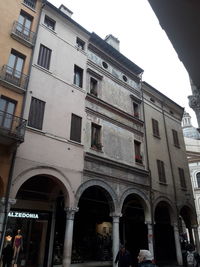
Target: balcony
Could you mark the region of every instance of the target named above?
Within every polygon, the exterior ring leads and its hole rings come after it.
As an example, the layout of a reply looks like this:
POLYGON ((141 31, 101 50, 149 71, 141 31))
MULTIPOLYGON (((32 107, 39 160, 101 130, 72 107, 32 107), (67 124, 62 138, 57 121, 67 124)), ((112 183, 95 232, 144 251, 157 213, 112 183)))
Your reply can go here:
POLYGON ((13 24, 12 30, 11 32, 11 36, 16 40, 30 48, 34 46, 35 42, 35 36, 36 36, 34 32, 30 31, 31 30, 27 28, 23 25, 16 21, 13 24))
POLYGON ((35 9, 36 5, 36 0, 24 0, 24 2, 23 0, 24 4, 28 6, 29 8, 34 9, 35 9))
POLYGON ((26 120, 20 117, 15 116, 11 114, 4 112, 0 110, 0 142, 1 144, 10 145, 14 143, 19 142, 20 143, 24 141, 25 130, 26 128, 26 120))
POLYGON ((19 93, 22 93, 26 91, 28 83, 28 76, 12 68, 7 65, 4 65, 0 71, 0 81, 4 86, 13 90, 19 93))

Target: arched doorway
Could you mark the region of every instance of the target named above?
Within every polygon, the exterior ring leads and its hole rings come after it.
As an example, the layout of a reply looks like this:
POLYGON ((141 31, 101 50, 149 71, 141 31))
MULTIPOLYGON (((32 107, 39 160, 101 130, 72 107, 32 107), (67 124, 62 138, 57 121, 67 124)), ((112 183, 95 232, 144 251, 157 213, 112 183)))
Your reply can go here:
POLYGON ((124 244, 130 252, 133 258, 134 265, 136 262, 137 264, 137 256, 140 249, 148 249, 148 230, 146 225, 145 224, 145 219, 144 204, 142 199, 138 196, 134 194, 130 194, 125 198, 122 209, 122 216, 120 220, 120 242, 124 244))
POLYGON ((37 175, 30 178, 23 183, 19 189, 16 196, 16 203, 12 208, 9 213, 6 233, 11 235, 14 238, 20 228, 23 239, 23 251, 21 250, 19 254, 15 257, 15 261, 19 264, 23 264, 28 267, 47 266, 51 262, 58 264, 58 263, 62 263, 62 257, 65 228, 65 222, 66 218, 64 209, 67 198, 67 194, 65 188, 61 182, 54 177, 46 175, 37 175))
POLYGON ((190 208, 186 206, 183 206, 180 211, 179 222, 179 226, 181 234, 181 237, 183 237, 183 239, 181 239, 184 243, 180 245, 187 245, 187 243, 190 243, 194 245, 194 241, 192 227, 192 216, 190 208))
POLYGON ((155 251, 155 258, 158 264, 159 263, 172 262, 176 262, 176 252, 174 234, 173 226, 171 224, 171 220, 168 203, 164 201, 160 201, 156 207, 154 217, 155 224, 154 227, 154 231, 155 251))
POLYGON ((82 262, 97 261, 112 261, 112 217, 110 217, 110 213, 112 210, 112 202, 111 198, 109 194, 105 189, 100 186, 91 186, 85 190, 80 197, 78 205, 79 209, 75 216, 74 227, 73 241, 72 258, 72 263, 82 262))

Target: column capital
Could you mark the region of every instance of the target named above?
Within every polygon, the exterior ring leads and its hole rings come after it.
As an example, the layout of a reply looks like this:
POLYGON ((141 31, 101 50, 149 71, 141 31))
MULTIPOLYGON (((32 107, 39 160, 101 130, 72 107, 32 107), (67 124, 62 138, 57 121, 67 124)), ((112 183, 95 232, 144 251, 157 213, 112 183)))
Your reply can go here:
POLYGON ((67 219, 68 220, 74 220, 75 213, 78 212, 79 208, 77 207, 68 207, 66 208, 65 208, 67 219))
MULTIPOLYGON (((16 199, 8 198, 8 203, 9 205, 13 205, 16 204, 16 199)), ((3 196, 0 200, 0 204, 3 204, 4 205, 6 201, 6 198, 4 197, 3 196)))
POLYGON ((190 226, 194 229, 197 229, 198 227, 198 225, 192 225, 190 226))
POLYGON ((113 219, 113 223, 119 223, 119 220, 122 215, 121 213, 116 213, 112 212, 114 213, 110 213, 110 215, 113 219))

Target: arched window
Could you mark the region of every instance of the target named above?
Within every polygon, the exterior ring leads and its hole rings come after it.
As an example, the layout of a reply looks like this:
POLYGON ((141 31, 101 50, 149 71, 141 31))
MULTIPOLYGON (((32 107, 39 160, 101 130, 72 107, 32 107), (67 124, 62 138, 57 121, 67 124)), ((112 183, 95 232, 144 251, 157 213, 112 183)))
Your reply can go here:
POLYGON ((197 180, 197 185, 199 189, 200 187, 200 172, 198 172, 196 176, 197 180))

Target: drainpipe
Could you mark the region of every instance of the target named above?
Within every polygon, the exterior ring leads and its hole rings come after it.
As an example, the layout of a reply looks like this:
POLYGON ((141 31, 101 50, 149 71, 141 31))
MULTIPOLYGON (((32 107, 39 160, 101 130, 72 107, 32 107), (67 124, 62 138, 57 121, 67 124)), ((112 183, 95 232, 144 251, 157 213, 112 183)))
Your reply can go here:
MULTIPOLYGON (((153 194, 152 181, 152 177, 150 168, 149 159, 148 149, 147 140, 147 135, 146 126, 145 111, 144 104, 145 106, 144 99, 144 94, 142 86, 141 85, 142 98, 143 106, 143 110, 144 126, 144 130, 145 144, 146 154, 147 168, 149 172, 150 184, 150 198, 151 214, 152 229, 153 239, 152 237, 153 247, 154 255, 153 255, 155 258, 155 248, 154 231, 154 219, 153 202, 153 194)), ((142 82, 141 83, 142 85, 142 82)))
POLYGON ((0 257, 1 259, 2 249, 3 247, 5 234, 6 230, 7 220, 9 209, 9 197, 11 186, 13 172, 14 166, 17 150, 17 146, 16 146, 14 151, 12 155, 11 165, 10 167, 8 179, 6 190, 5 198, 4 209, 4 217, 3 221, 2 232, 0 242, 0 257))

